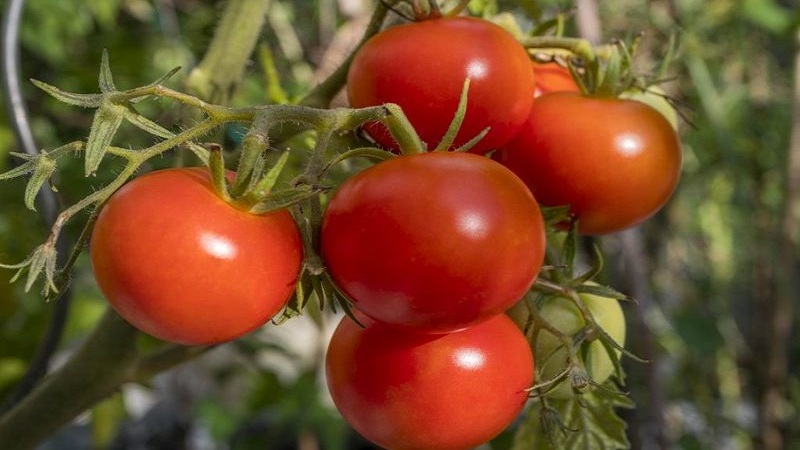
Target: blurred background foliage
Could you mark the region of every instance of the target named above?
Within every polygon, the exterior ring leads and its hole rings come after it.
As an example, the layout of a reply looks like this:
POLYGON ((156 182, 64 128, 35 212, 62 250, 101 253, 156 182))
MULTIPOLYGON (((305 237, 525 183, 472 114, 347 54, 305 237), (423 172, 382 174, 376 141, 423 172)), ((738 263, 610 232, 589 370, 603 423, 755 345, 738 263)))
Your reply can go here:
MULTIPOLYGON (((515 14, 526 29, 560 11, 597 7, 595 22, 570 21, 566 33, 599 33, 603 41, 644 34, 638 60, 644 72, 658 64, 668 35, 679 32, 679 54, 662 87, 682 105, 683 179, 671 203, 656 217, 637 229, 600 239, 607 262, 603 280, 639 299, 639 305, 625 307, 630 329, 628 346, 650 363, 626 362, 628 389, 639 408, 624 412, 633 448, 730 449, 770 449, 769 428, 779 431, 784 448, 800 448, 800 342, 797 331, 797 235, 792 178, 800 175, 788 170, 794 101, 800 8, 794 0, 733 0, 503 1, 475 0, 515 14), (787 335, 775 334, 775 320, 788 313, 795 330, 787 335), (780 394, 777 400, 765 394, 775 387, 780 394)), ((311 319, 294 319, 282 327, 271 327, 210 352, 206 357, 159 376, 148 386, 128 386, 48 442, 46 449, 104 448, 191 449, 372 449, 347 428, 320 387, 320 358, 334 319, 323 317, 321 330, 311 319)), ((188 0, 28 0, 22 26, 22 74, 70 91, 95 92, 101 51, 107 47, 118 87, 143 85, 174 66, 184 67, 177 80, 203 56, 223 2, 188 0)), ((232 103, 255 104, 298 98, 335 66, 365 24, 373 4, 365 0, 272 0, 261 44, 232 103), (274 89, 278 78, 284 91, 274 89)), ((43 304, 36 293, 24 294, 20 284, 0 283, 0 399, 5 397, 22 375, 45 330, 53 304, 43 304)), ((0 262, 19 262, 47 236, 41 219, 22 206, 23 181, 15 180, 0 186, 0 262)), ((87 137, 90 113, 58 103, 26 82, 25 96, 39 147, 50 148, 87 137)), ((89 331, 105 307, 84 256, 75 273, 72 308, 59 356, 63 358, 89 331)), ((71 205, 104 178, 83 179, 80 161, 74 159, 57 175, 60 200, 71 205)), ((178 128, 185 113, 162 101, 144 106, 147 113, 166 126, 178 128)), ((15 144, 7 115, 0 111, 0 170, 10 167, 15 144)), ((142 145, 142 134, 128 129, 125 145, 142 145)), ((486 448, 508 449, 508 434, 486 448)), ((218 140, 236 141, 234 128, 218 140)), ((169 157, 155 164, 175 164, 169 157)), ((69 240, 80 230, 70 228, 69 240)))

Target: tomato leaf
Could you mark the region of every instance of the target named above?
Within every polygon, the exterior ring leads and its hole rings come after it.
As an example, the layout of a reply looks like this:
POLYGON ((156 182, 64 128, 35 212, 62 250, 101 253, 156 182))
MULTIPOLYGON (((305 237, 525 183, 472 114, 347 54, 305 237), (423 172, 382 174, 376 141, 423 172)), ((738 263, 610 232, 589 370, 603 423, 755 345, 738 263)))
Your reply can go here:
POLYGON ((526 418, 516 432, 512 450, 546 450, 569 449, 600 450, 615 449, 627 449, 631 447, 626 435, 626 424, 617 414, 617 408, 633 408, 633 402, 623 394, 619 390, 613 382, 607 382, 600 388, 596 388, 580 397, 567 400, 548 400, 546 409, 540 404, 536 404, 529 410, 526 418))

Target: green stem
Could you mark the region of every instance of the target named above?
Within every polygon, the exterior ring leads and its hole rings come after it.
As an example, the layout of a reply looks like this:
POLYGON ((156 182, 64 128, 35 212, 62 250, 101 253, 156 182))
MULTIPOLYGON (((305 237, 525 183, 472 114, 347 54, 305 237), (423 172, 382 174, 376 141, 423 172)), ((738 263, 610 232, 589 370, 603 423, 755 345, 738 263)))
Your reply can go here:
POLYGON ((169 345, 153 353, 141 356, 137 351, 137 338, 140 333, 109 308, 92 333, 64 366, 51 374, 24 400, 0 418, 0 440, 3 444, 3 450, 27 450, 32 449, 91 406, 116 392, 123 383, 130 382, 143 382, 160 372, 196 357, 212 347, 193 347, 169 345))
POLYGON ((137 331, 114 313, 109 311, 81 347, 63 367, 50 375, 24 400, 0 418, 0 439, 4 450, 30 450, 92 405, 115 392, 121 384, 129 379, 134 362, 137 331))
POLYGON ((388 12, 387 4, 390 6, 398 2, 396 0, 378 3, 369 23, 361 39, 354 49, 341 65, 326 79, 310 91, 299 103, 303 105, 324 108, 329 106, 332 100, 345 84, 350 66, 356 53, 370 38, 379 32, 382 26, 388 12))
POLYGON ((203 59, 198 66, 193 69, 186 81, 186 87, 202 98, 225 104, 229 100, 236 85, 241 79, 248 60, 254 49, 266 18, 266 14, 270 5, 270 0, 228 0, 214 37, 203 59))

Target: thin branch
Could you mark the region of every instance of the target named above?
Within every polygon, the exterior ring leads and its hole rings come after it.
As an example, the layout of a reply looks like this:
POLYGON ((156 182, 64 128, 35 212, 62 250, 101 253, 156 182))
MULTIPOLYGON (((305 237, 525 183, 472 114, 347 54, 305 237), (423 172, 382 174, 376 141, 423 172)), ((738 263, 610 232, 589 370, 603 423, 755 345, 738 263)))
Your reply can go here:
MULTIPOLYGON (((18 143, 27 155, 36 156, 39 152, 30 125, 21 87, 20 77, 19 36, 25 0, 9 0, 6 4, 2 25, 2 59, 3 85, 5 106, 18 143)), ((55 304, 47 328, 26 372, 10 394, 0 407, 0 415, 27 396, 45 375, 49 367, 51 358, 60 343, 69 313, 71 302, 71 292, 63 292, 59 302, 55 304)), ((59 208, 57 195, 46 184, 40 188, 35 200, 48 228, 54 223, 59 208)), ((58 249, 66 253, 66 243, 61 242, 58 249)))

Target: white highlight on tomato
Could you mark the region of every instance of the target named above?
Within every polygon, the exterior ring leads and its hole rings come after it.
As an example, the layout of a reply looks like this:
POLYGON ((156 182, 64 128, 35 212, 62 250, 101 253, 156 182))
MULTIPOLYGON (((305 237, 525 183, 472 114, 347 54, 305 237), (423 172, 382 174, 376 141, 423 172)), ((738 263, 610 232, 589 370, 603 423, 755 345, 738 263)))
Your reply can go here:
POLYGON ((200 244, 206 252, 217 258, 228 260, 233 259, 237 253, 236 247, 228 238, 211 233, 205 232, 200 237, 200 244))
POLYGON ((480 213, 472 212, 466 212, 458 217, 458 229, 466 236, 473 239, 480 239, 485 237, 488 232, 488 228, 485 219, 480 213))
POLYGON ((616 147, 619 149, 623 156, 630 157, 636 156, 643 151, 644 145, 641 139, 637 136, 633 134, 622 134, 616 138, 616 147))
POLYGON ((486 77, 488 73, 488 66, 484 61, 480 60, 476 60, 469 63, 466 69, 466 74, 468 78, 473 79, 482 79, 486 77))
POLYGON ((486 364, 485 355, 480 350, 467 348, 456 351, 454 356, 455 362, 458 367, 468 370, 479 370, 486 364))

